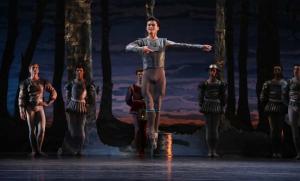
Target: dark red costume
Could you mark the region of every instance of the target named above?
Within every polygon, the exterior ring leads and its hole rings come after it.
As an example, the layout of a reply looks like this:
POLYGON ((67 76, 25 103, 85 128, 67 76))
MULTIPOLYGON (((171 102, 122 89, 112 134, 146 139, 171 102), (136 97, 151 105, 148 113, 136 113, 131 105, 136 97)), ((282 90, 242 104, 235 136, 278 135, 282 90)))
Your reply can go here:
POLYGON ((132 114, 138 114, 140 110, 145 110, 146 108, 145 102, 143 96, 142 97, 141 87, 137 86, 138 85, 132 84, 128 89, 126 97, 126 103, 131 107, 130 112, 132 114))
POLYGON ((135 143, 137 150, 139 153, 143 153, 146 145, 146 119, 145 115, 146 105, 143 96, 142 97, 141 87, 137 86, 138 85, 132 84, 128 89, 126 96, 126 103, 131 107, 130 112, 133 116, 134 121, 133 123, 135 126, 135 143))

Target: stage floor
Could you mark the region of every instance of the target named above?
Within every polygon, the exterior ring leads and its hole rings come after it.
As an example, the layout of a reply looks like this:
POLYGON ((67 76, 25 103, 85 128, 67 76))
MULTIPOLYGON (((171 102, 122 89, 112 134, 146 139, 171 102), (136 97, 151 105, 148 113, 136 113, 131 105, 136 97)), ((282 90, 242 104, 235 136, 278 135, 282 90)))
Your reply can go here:
POLYGON ((212 159, 197 157, 153 158, 117 157, 109 157, 87 156, 86 157, 76 158, 71 157, 63 158, 52 157, 44 158, 37 158, 33 159, 24 157, 12 158, 0 158, 0 180, 52 180, 142 180, 231 180, 237 180, 241 181, 250 180, 270 180, 274 181, 291 180, 300 180, 300 162, 292 160, 254 159, 234 158, 212 159))

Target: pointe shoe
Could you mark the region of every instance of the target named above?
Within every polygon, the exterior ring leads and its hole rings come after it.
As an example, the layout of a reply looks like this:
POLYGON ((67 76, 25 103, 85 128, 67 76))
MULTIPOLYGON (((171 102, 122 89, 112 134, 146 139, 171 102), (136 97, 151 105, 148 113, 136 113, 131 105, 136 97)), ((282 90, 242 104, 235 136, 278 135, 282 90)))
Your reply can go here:
POLYGON ((36 152, 32 152, 27 155, 30 157, 35 157, 36 156, 36 152))
POLYGON ((272 156, 272 158, 282 158, 282 155, 279 153, 273 153, 272 156))
POLYGON ((83 155, 81 151, 78 151, 75 156, 78 157, 82 157, 83 155))
POLYGON ((57 154, 58 156, 62 156, 64 154, 61 146, 60 148, 58 148, 57 154))
POLYGON ((149 152, 150 150, 150 155, 153 156, 155 151, 157 147, 155 140, 152 138, 150 138, 149 143, 150 148, 149 152))
POLYGON ((153 134, 153 144, 154 150, 157 149, 158 133, 157 132, 153 134))
POLYGON ((131 152, 135 152, 135 150, 130 146, 132 145, 126 145, 128 146, 121 147, 118 149, 122 152, 129 152, 127 153, 131 152))
POLYGON ((154 150, 158 147, 157 146, 158 133, 150 133, 148 136, 149 146, 150 146, 152 150, 154 150))
POLYGON ((45 152, 40 151, 42 152, 38 152, 37 156, 45 157, 49 157, 48 156, 45 152))
POLYGON ((147 136, 147 141, 146 152, 149 152, 151 157, 154 156, 155 152, 157 148, 157 135, 159 134, 155 133, 149 133, 147 136))
POLYGON ((220 157, 219 154, 218 155, 216 151, 213 152, 213 157, 220 157))
POLYGON ((212 158, 213 156, 213 155, 212 151, 209 151, 207 155, 207 157, 212 158))
POLYGON ((277 153, 277 158, 282 158, 282 155, 279 153, 277 153))
POLYGON ((152 144, 152 149, 153 151, 157 149, 157 143, 154 141, 152 144))
POLYGON ((300 154, 299 152, 295 158, 296 160, 300 160, 300 154))

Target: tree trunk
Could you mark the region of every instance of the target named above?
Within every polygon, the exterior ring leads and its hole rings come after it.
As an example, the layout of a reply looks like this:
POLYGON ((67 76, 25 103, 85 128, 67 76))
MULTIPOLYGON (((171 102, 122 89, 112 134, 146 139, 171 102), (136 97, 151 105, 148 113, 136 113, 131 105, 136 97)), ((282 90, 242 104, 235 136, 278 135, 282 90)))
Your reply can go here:
MULTIPOLYGON (((67 71, 68 81, 72 81, 75 77, 76 64, 80 64, 84 66, 85 72, 84 77, 87 83, 88 84, 93 83, 92 68, 92 44, 91 21, 91 5, 92 1, 88 0, 65 0, 66 5, 65 16, 65 29, 66 57, 67 71)), ((93 101, 89 104, 87 118, 86 127, 85 125, 86 138, 85 142, 88 143, 90 136, 90 130, 95 127, 96 119, 96 98, 94 91, 91 100, 93 101)))
POLYGON ((65 58, 65 43, 64 39, 65 33, 65 5, 65 0, 56 0, 56 16, 55 21, 56 25, 55 34, 55 62, 54 66, 53 85, 57 92, 57 98, 54 103, 53 110, 53 123, 51 128, 46 135, 45 142, 45 146, 47 146, 47 152, 57 152, 58 148, 62 143, 67 125, 66 122, 65 108, 64 105, 62 89, 61 85, 62 83, 63 74, 65 66, 64 62, 65 58))
POLYGON ((272 68, 274 64, 280 64, 280 52, 278 26, 278 0, 259 0, 258 3, 258 19, 257 32, 258 36, 257 45, 257 78, 256 91, 258 103, 259 121, 259 129, 266 132, 268 131, 268 123, 266 117, 264 113, 263 108, 259 99, 262 88, 263 83, 268 80, 272 79, 272 72, 273 72, 272 68))
POLYGON ((0 103, 0 118, 9 117, 9 115, 7 105, 8 83, 9 75, 9 71, 13 61, 14 57, 15 45, 18 33, 18 4, 18 0, 11 0, 9 1, 8 14, 8 23, 7 38, 5 48, 2 57, 2 61, 0 72, 0 103))
POLYGON ((26 50, 24 54, 22 54, 21 69, 19 77, 19 81, 25 80, 28 76, 29 75, 28 68, 31 62, 39 39, 43 29, 43 25, 42 20, 43 22, 46 7, 47 1, 48 0, 37 0, 37 5, 35 22, 34 22, 33 26, 30 40, 27 46, 26 50))
POLYGON ((111 61, 109 49, 109 33, 110 29, 109 20, 109 0, 101 0, 102 34, 101 56, 101 60, 103 76, 103 81, 102 94, 99 113, 97 121, 98 134, 101 141, 106 144, 113 146, 122 146, 129 145, 133 139, 134 135, 134 129, 133 125, 126 124, 118 120, 113 116, 112 111, 112 89, 113 87, 111 75, 111 61))
POLYGON ((236 104, 235 91, 235 79, 234 75, 235 69, 234 70, 235 65, 234 58, 234 48, 233 23, 233 14, 234 0, 226 0, 225 6, 226 6, 225 12, 226 14, 225 25, 226 23, 226 31, 225 38, 226 48, 227 68, 227 73, 228 93, 227 105, 226 114, 226 118, 230 121, 232 125, 234 125, 239 126, 236 124, 235 117, 235 108, 236 104))
MULTIPOLYGON (((29 43, 28 44, 26 50, 24 54, 22 54, 21 63, 21 68, 19 76, 19 82, 20 82, 26 79, 28 76, 29 75, 28 68, 31 62, 39 39, 43 29, 43 25, 42 20, 43 22, 46 7, 47 1, 48 0, 37 0, 37 5, 35 21, 32 28, 32 31, 29 43)), ((18 115, 19 115, 18 99, 18 93, 16 94, 15 103, 15 114, 18 115)), ((18 91, 16 92, 19 92, 19 88, 18 91)))
POLYGON ((109 46, 109 35, 110 29, 108 9, 109 5, 107 0, 103 0, 101 1, 101 5, 102 15, 101 13, 102 19, 102 34, 101 41, 102 39, 101 46, 101 58, 103 77, 103 90, 101 99, 100 110, 99 116, 103 118, 104 119, 112 119, 112 89, 113 87, 111 75, 112 74, 111 69, 111 60, 109 46))
POLYGON ((225 0, 217 0, 216 3, 216 18, 215 37, 215 62, 221 70, 220 75, 220 79, 223 79, 223 70, 225 62, 224 60, 225 58, 225 0))
POLYGON ((238 119, 246 129, 251 129, 250 116, 248 101, 248 92, 247 69, 248 47, 248 18, 249 10, 248 8, 249 4, 249 0, 242 0, 241 3, 240 27, 240 46, 238 58, 239 64, 239 93, 238 108, 237 113, 238 119))
POLYGON ((300 12, 299 6, 300 8, 300 2, 297 0, 287 0, 286 5, 286 12, 288 16, 287 27, 288 28, 291 35, 294 40, 299 41, 300 37, 299 36, 299 26, 298 26, 300 22, 300 15, 299 10, 300 12))
MULTIPOLYGON (((215 52, 214 63, 219 67, 220 71, 217 78, 223 81, 224 79, 224 74, 225 56, 226 47, 225 46, 225 38, 226 33, 225 24, 225 0, 216 0, 216 18, 215 37, 215 44, 214 48, 215 52)), ((221 123, 221 129, 224 130, 228 129, 232 126, 231 125, 228 119, 226 119, 224 114, 222 114, 221 123)))
POLYGON ((155 5, 155 0, 146 0, 145 8, 146 10, 146 14, 147 18, 154 16, 154 11, 153 13, 155 5))
POLYGON ((90 82, 92 79, 92 65, 91 52, 92 48, 91 33, 91 1, 73 0, 65 0, 66 4, 65 21, 65 33, 66 43, 67 63, 68 81, 72 81, 75 77, 75 69, 77 64, 83 64, 85 67, 85 73, 84 77, 87 82, 90 82))

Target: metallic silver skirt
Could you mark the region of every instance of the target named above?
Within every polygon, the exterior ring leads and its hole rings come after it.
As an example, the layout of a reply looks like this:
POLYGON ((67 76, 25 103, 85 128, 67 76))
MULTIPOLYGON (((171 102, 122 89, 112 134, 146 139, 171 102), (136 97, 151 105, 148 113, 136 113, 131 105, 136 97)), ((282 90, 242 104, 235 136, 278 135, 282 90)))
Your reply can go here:
POLYGON ((86 114, 87 112, 87 107, 85 102, 82 102, 71 100, 68 104, 66 108, 66 111, 69 112, 73 112, 77 113, 86 114))

